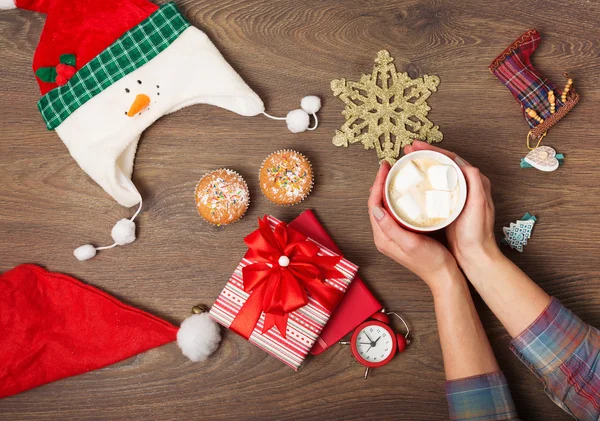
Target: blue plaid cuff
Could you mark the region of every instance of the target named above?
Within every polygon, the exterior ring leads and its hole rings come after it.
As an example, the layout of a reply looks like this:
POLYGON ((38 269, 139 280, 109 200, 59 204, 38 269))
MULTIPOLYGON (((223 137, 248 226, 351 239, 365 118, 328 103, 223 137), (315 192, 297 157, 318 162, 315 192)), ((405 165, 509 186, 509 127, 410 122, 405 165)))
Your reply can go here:
POLYGON ((509 388, 504 373, 498 372, 461 379, 446 382, 446 395, 449 407, 450 421, 490 421, 513 420, 517 419, 517 415, 509 388))
POLYGON ((512 341, 511 349, 517 356, 524 363, 535 373, 539 376, 544 377, 552 373, 574 354, 588 334, 589 326, 564 306, 557 299, 552 298, 550 304, 528 328, 512 341))

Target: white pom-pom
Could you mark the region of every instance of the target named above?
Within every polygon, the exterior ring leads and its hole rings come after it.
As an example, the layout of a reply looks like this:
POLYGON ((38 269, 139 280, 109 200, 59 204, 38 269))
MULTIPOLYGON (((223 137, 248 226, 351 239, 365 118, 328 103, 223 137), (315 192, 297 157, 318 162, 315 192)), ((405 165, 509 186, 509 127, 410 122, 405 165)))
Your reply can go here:
POLYGON ((309 114, 314 114, 316 113, 320 110, 321 106, 321 101, 319 97, 312 95, 311 95, 303 98, 302 97, 301 104, 301 108, 306 112, 309 114))
POLYGON ((76 258, 80 261, 83 261, 88 260, 92 258, 96 255, 96 251, 95 247, 89 244, 78 247, 78 248, 75 249, 73 253, 76 258))
POLYGON ((298 133, 306 131, 309 126, 309 114, 305 111, 301 109, 297 109, 289 112, 286 117, 286 121, 288 129, 293 133, 298 133))
POLYGON ((119 245, 125 245, 131 243, 136 240, 135 229, 136 227, 134 222, 128 219, 124 218, 117 222, 111 231, 111 235, 114 241, 119 245))
POLYGON ((16 8, 16 4, 14 0, 0 0, 0 10, 5 10, 12 9, 16 8))
POLYGON ((194 314, 184 320, 177 334, 177 343, 183 354, 191 360, 195 362, 201 362, 207 359, 217 348, 221 340, 220 329, 216 322, 211 319, 206 312, 201 314, 194 314))
POLYGON ((290 261, 289 257, 283 255, 279 257, 278 263, 281 267, 285 267, 289 266, 290 262, 290 261))

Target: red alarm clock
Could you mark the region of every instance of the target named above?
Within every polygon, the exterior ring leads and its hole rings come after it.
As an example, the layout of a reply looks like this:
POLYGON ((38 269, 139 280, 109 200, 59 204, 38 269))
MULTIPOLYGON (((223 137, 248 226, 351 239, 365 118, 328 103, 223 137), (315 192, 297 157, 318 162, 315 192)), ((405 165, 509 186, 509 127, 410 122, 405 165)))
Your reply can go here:
POLYGON ((409 343, 408 337, 410 330, 406 322, 401 316, 394 312, 386 312, 384 309, 379 312, 375 313, 370 319, 364 322, 356 328, 349 342, 342 342, 340 343, 350 345, 353 356, 358 362, 366 367, 364 378, 367 379, 370 369, 380 367, 390 362, 396 354, 404 351, 409 343), (389 315, 393 315, 399 318, 407 329, 405 334, 397 333, 390 327, 391 321, 389 315))

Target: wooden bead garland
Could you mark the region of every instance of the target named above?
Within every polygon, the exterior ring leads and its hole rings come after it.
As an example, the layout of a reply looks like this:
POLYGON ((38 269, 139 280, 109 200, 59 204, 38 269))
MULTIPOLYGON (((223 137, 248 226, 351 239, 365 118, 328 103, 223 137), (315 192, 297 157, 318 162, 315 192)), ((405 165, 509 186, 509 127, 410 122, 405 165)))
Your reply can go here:
POLYGON ((569 93, 572 83, 573 85, 573 80, 570 78, 568 78, 567 82, 561 96, 561 100, 563 103, 566 102, 567 94, 569 93))
POLYGON ((525 110, 529 117, 535 120, 539 123, 543 123, 544 121, 534 110, 530 108, 526 108, 525 110))
POLYGON ((549 91, 548 94, 548 100, 550 104, 550 113, 553 114, 554 114, 556 109, 555 96, 553 91, 549 91))

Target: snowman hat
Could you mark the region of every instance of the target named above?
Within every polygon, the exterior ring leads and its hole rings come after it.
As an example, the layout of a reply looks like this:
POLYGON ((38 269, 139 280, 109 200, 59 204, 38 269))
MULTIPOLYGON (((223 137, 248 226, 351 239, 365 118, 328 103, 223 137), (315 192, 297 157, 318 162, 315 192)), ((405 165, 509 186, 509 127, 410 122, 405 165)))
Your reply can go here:
POLYGON ((289 112, 286 117, 276 117, 266 113, 263 102, 227 62, 204 32, 190 25, 172 2, 158 6, 146 0, 78 0, 75 8, 70 0, 0 0, 0 7, 5 9, 17 7, 44 13, 48 16, 33 61, 33 67, 42 95, 38 107, 49 130, 55 130, 81 168, 112 197, 124 207, 139 206, 132 218, 120 220, 112 230, 113 244, 105 247, 86 245, 77 248, 74 253, 79 260, 88 260, 100 250, 130 243, 136 239, 134 221, 142 207, 142 197, 131 180, 137 144, 143 131, 162 116, 194 104, 208 104, 220 107, 244 116, 264 115, 269 118, 286 121, 289 130, 295 133, 316 129, 318 122, 316 114, 322 104, 317 96, 309 96, 302 99, 300 108, 289 112), (310 127, 311 115, 314 122, 310 127))
POLYGON ((220 328, 208 315, 201 306, 194 306, 191 315, 185 319, 179 328, 164 320, 121 302, 108 294, 67 275, 48 271, 38 266, 24 264, 0 275, 0 294, 3 298, 0 315, 0 398, 16 394, 35 387, 61 379, 105 367, 151 349, 176 341, 184 355, 194 362, 204 361, 216 350, 220 342, 220 328))

